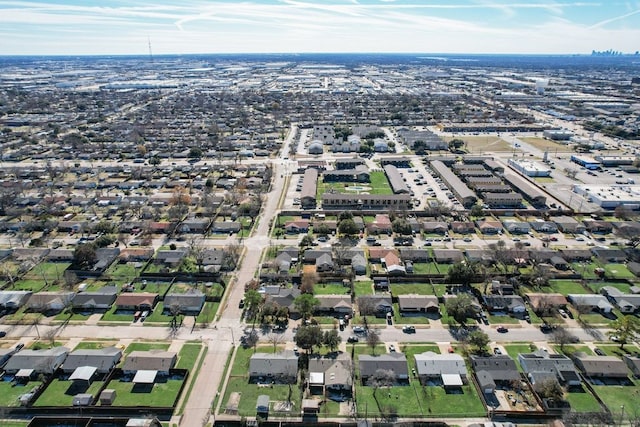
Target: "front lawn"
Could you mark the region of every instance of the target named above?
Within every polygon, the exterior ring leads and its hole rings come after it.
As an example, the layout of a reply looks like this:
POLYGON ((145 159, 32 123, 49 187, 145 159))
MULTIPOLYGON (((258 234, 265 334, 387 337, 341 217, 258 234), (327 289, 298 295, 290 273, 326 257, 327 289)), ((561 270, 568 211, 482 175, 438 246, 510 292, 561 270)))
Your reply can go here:
POLYGON ((108 347, 114 346, 118 343, 116 341, 103 340, 105 341, 83 341, 79 343, 75 346, 73 350, 86 349, 92 349, 90 350, 98 349, 102 349, 108 347))
POLYGON ((358 281, 354 282, 354 292, 356 296, 366 295, 370 295, 374 294, 373 287, 373 283, 370 281, 358 281))
POLYGON ((406 283, 398 284, 392 283, 394 284, 390 284, 390 290, 393 296, 410 294, 425 295, 434 295, 434 288, 432 285, 425 283, 406 283))
POLYGON ((169 343, 149 342, 133 342, 127 346, 124 352, 126 356, 127 355, 134 351, 141 351, 158 350, 167 351, 169 348, 169 343))

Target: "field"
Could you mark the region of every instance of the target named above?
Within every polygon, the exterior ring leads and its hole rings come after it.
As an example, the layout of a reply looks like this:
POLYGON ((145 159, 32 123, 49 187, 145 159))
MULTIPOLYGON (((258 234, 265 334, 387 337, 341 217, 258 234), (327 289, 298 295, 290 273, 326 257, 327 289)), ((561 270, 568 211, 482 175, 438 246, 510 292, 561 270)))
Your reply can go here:
POLYGON ((340 182, 327 182, 319 181, 317 189, 317 198, 320 199, 324 193, 331 192, 346 194, 358 194, 358 191, 352 191, 348 188, 355 187, 363 187, 362 193, 381 195, 389 195, 393 193, 387 178, 383 171, 374 171, 370 173, 370 183, 340 182))
POLYGON ((519 137, 521 141, 531 145, 543 151, 548 150, 551 154, 556 152, 572 152, 574 151, 571 146, 565 144, 561 144, 553 141, 542 138, 534 137, 519 137))
POLYGON ((445 137, 444 140, 448 142, 454 139, 461 139, 466 143, 463 148, 471 153, 494 152, 511 152, 513 149, 509 143, 501 138, 492 135, 482 136, 471 136, 461 135, 463 136, 449 137, 445 137))

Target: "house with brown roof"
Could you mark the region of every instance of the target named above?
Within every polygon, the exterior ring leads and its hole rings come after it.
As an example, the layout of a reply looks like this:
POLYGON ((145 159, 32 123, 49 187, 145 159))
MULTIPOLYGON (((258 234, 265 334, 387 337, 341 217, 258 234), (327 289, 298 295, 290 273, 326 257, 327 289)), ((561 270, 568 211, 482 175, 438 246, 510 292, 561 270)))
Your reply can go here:
POLYGON ((392 224, 388 214, 376 214, 374 221, 367 225, 367 231, 372 234, 388 233, 389 235, 392 231, 392 224))
POLYGON ((450 225, 453 232, 461 234, 470 234, 475 232, 475 225, 473 222, 469 221, 452 221, 450 225))
POLYGON ((462 261, 464 257, 462 251, 455 249, 433 249, 433 255, 437 263, 443 263, 450 264, 462 261))
POLYGON ((291 234, 300 233, 308 233, 310 225, 310 221, 305 219, 297 219, 299 220, 289 221, 285 223, 284 228, 286 232, 291 234))
POLYGON ((155 293, 134 293, 124 292, 117 297, 115 303, 117 310, 128 310, 137 311, 152 310, 158 302, 159 295, 155 293))
POLYGON ((480 220, 476 221, 476 225, 482 234, 497 234, 503 230, 502 225, 500 221, 488 220, 480 220))
POLYGON ((170 369, 173 369, 177 361, 177 353, 168 351, 158 350, 149 350, 147 351, 132 351, 126 358, 122 366, 123 373, 132 374, 138 371, 157 371, 157 373, 168 374, 170 369))
POLYGON ((624 361, 614 356, 592 356, 584 354, 574 354, 574 360, 575 364, 582 372, 586 377, 595 378, 628 378, 628 373, 627 366, 624 361))
POLYGON ((353 309, 352 310, 351 295, 316 295, 315 297, 320 303, 316 310, 317 313, 326 313, 330 315, 338 315, 351 314, 353 309))
POLYGON ((398 295, 397 300, 398 298, 399 309, 401 314, 406 313, 432 313, 439 314, 439 307, 438 298, 434 295, 405 294, 406 295, 398 295))
POLYGON ((559 293, 526 293, 524 297, 528 300, 531 307, 536 313, 544 312, 548 312, 553 309, 564 308, 568 303, 568 302, 565 296, 559 293))
POLYGON ((394 249, 385 248, 379 247, 369 247, 369 261, 373 263, 380 263, 382 259, 385 259, 389 253, 390 253, 398 257, 398 251, 394 249))

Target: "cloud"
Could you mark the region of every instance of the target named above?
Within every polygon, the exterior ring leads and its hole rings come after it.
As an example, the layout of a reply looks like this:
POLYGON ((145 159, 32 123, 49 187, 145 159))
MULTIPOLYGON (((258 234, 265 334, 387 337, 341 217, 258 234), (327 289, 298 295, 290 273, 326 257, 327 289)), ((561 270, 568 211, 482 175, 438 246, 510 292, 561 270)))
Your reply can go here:
POLYGON ((600 21, 596 23, 589 27, 589 29, 594 29, 606 26, 606 25, 631 17, 635 15, 640 14, 640 9, 636 9, 628 13, 614 17, 603 20, 600 21))

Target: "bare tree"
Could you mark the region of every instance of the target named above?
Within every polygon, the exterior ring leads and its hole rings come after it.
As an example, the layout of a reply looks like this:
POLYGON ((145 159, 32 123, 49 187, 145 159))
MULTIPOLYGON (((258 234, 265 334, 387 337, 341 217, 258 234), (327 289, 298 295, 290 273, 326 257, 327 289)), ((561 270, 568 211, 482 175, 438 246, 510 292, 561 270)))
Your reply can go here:
POLYGON ((285 338, 283 334, 278 334, 272 333, 267 336, 268 343, 269 342, 273 347, 273 351, 275 352, 277 348, 277 346, 285 342, 285 338))
POLYGON ((379 332, 373 329, 368 331, 366 339, 367 344, 370 348, 373 355, 375 355, 376 348, 377 346, 381 341, 379 336, 379 332))
POLYGON ((568 330, 561 326, 557 326, 554 331, 552 337, 553 342, 561 346, 559 351, 564 352, 564 346, 571 343, 577 342, 577 337, 568 331, 568 330))

